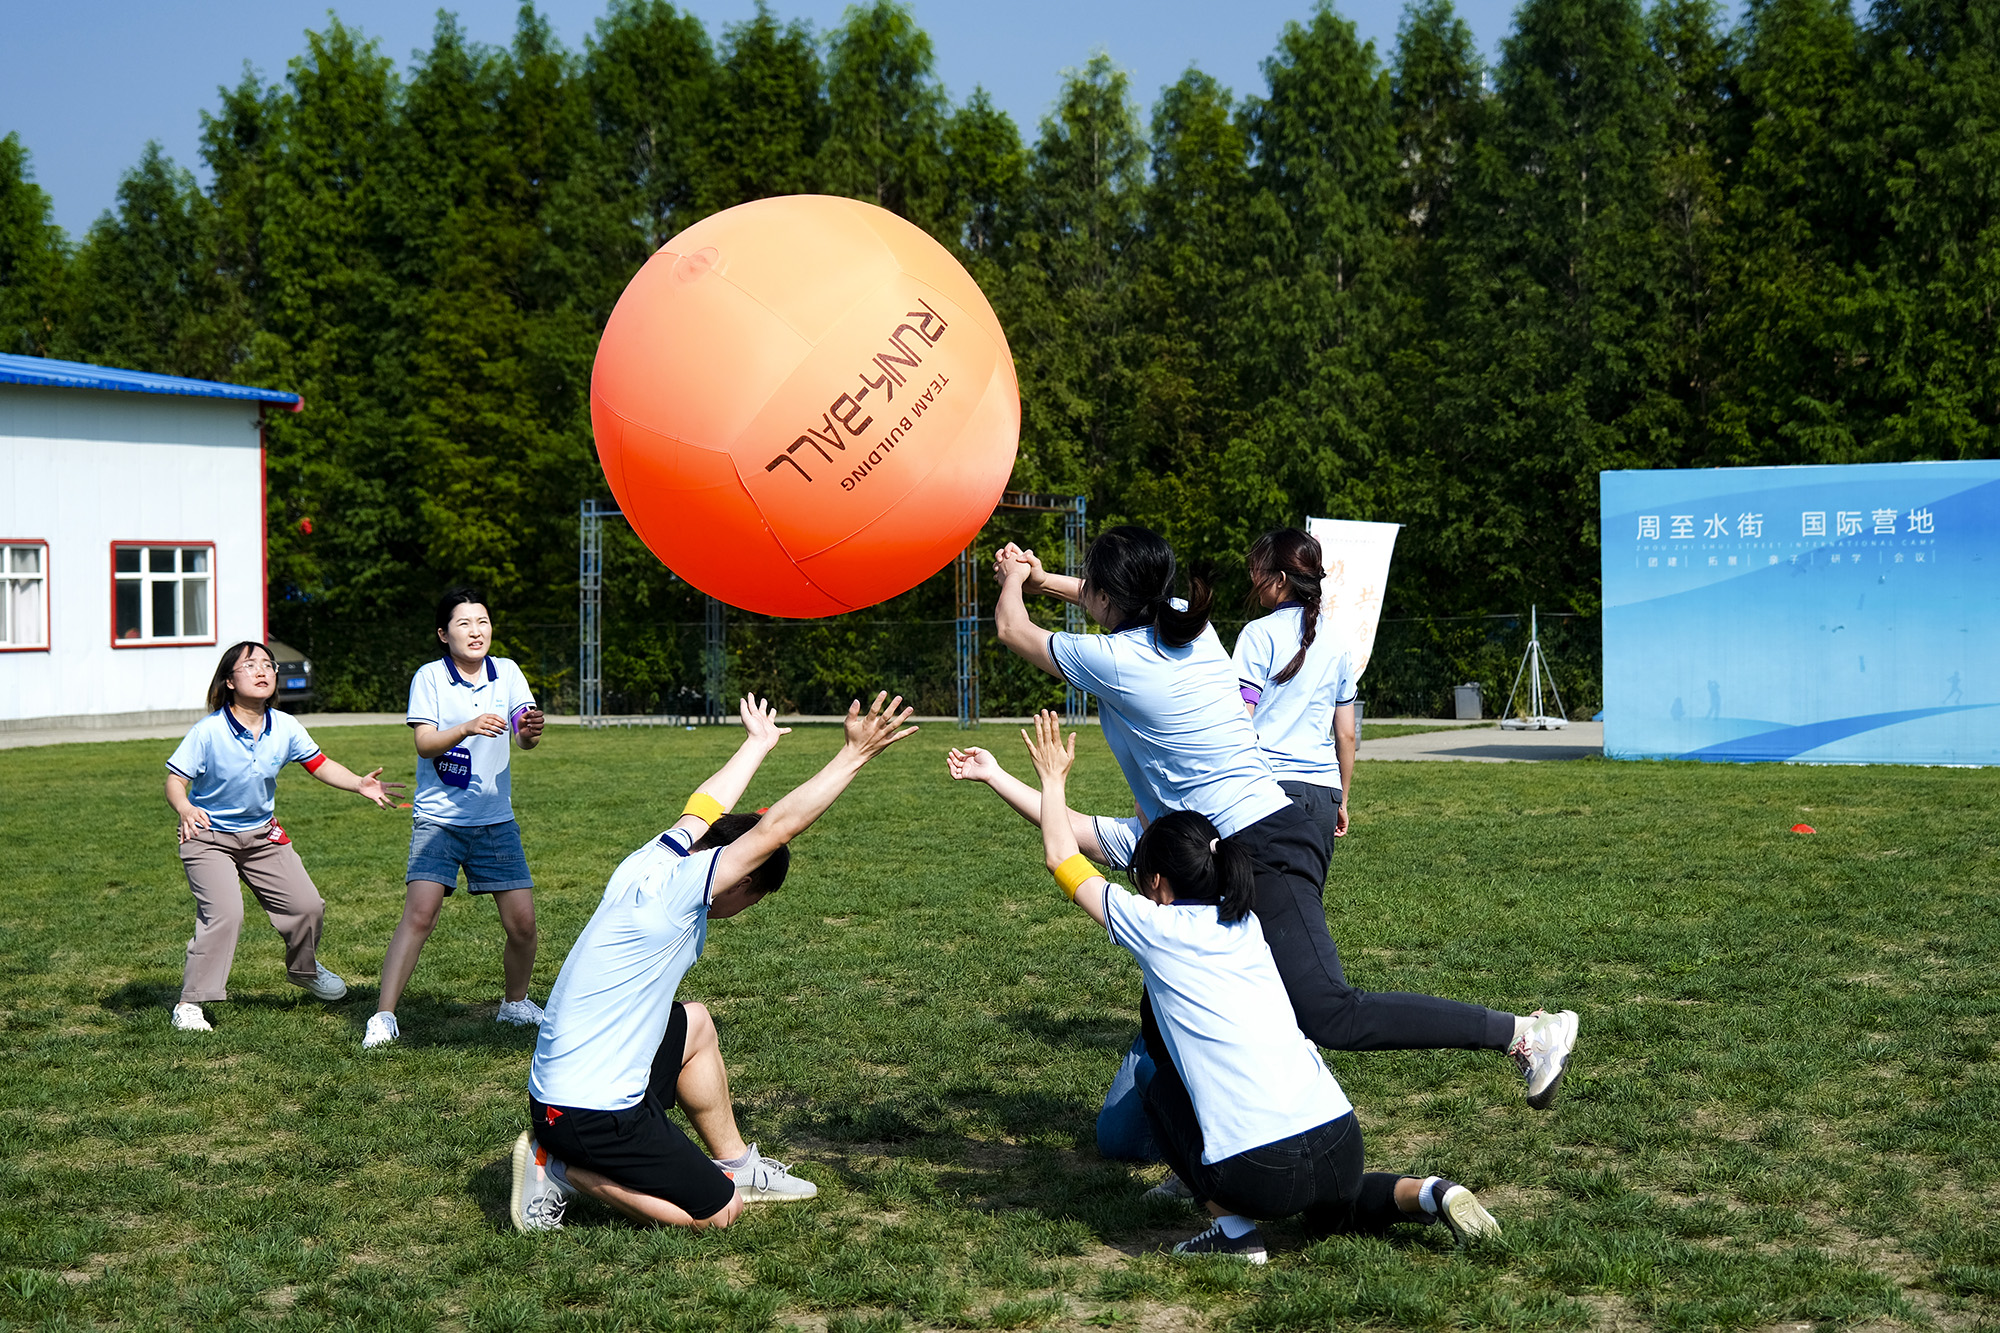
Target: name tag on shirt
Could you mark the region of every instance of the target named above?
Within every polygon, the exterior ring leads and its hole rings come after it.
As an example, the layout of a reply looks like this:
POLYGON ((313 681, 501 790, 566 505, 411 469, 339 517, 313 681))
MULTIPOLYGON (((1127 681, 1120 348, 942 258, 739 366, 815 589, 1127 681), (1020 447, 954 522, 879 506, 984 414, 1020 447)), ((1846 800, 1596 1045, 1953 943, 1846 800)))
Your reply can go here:
POLYGON ((472 773, 472 765, 470 753, 464 746, 451 749, 432 760, 437 776, 446 786, 461 790, 469 789, 472 773))

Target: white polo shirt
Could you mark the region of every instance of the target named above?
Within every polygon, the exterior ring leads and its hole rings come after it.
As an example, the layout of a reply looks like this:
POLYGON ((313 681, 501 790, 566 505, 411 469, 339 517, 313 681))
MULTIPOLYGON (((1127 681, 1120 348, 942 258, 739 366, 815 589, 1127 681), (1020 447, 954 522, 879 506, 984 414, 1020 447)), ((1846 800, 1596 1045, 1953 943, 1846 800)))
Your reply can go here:
POLYGON ((666 1033, 678 984, 704 950, 717 848, 691 854, 693 837, 672 828, 626 858, 613 875, 594 914, 566 958, 547 1004, 530 1069, 530 1093, 544 1104, 615 1112, 637 1104, 647 1091, 654 1056, 666 1033))
POLYGON ((1159 905, 1117 886, 1106 885, 1105 908, 1108 936, 1137 959, 1164 1040, 1189 1092, 1204 1139, 1202 1161, 1209 1164, 1291 1136, 1347 1114, 1353 1108, 1312 1042, 1302 1033, 1255 913, 1223 925, 1214 904, 1159 905))
POLYGON ((536 704, 521 670, 509 659, 486 657, 482 671, 463 677, 448 655, 421 666, 412 679, 406 720, 412 726, 423 722, 445 731, 489 712, 507 718, 509 731, 499 736, 473 735, 436 759, 419 758, 413 812, 418 819, 470 828, 512 820, 510 748, 521 714, 536 704))
POLYGON ((1327 634, 1324 620, 1298 673, 1281 685, 1273 679, 1296 655, 1303 636, 1303 606, 1286 601, 1267 616, 1246 624, 1238 638, 1233 658, 1240 698, 1255 705, 1254 729, 1267 762, 1277 778, 1339 788, 1338 754, 1330 732, 1336 707, 1353 703, 1357 694, 1353 657, 1327 634))
POLYGON ((170 771, 189 782, 189 800, 209 816, 210 827, 223 832, 248 832, 262 827, 273 820, 276 777, 285 764, 297 761, 311 771, 322 762, 321 751, 295 717, 273 709, 266 711, 261 729, 254 735, 225 707, 197 721, 166 763, 170 771))
POLYGON ((1051 633, 1050 654, 1069 683, 1099 697, 1103 733, 1148 821, 1177 808, 1205 815, 1226 838, 1289 804, 1260 753, 1256 733, 1241 705, 1234 669, 1211 624, 1191 643, 1175 649, 1163 643, 1151 625, 1100 635, 1051 633))

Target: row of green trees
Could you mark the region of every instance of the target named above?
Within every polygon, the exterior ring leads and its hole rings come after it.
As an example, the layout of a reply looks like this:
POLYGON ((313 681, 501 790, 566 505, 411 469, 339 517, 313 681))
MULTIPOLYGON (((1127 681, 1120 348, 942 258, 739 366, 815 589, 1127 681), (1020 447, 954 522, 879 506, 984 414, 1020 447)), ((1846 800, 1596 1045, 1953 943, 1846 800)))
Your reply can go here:
MULTIPOLYGON (((955 104, 934 78, 930 40, 893 0, 859 6, 826 35, 766 12, 719 35, 662 0, 614 0, 581 53, 564 51, 530 5, 508 50, 474 45, 445 17, 428 52, 400 73, 363 34, 331 20, 274 85, 247 74, 203 119, 208 189, 152 148, 80 244, 58 231, 16 136, 0 140, 0 347, 294 389, 308 406, 270 429, 274 626, 317 658, 334 702, 360 707, 396 699, 433 590, 461 576, 490 584, 507 634, 553 685, 572 660, 577 501, 600 493, 585 405, 596 336, 624 283, 655 246, 703 215, 760 195, 819 190, 869 199, 926 227, 967 262, 1001 314, 1019 365, 1025 417, 1016 486, 1088 495, 1093 523, 1147 522, 1189 553, 1228 561, 1263 529, 1317 514, 1404 522, 1388 610, 1403 617, 1597 606, 1596 476, 1600 469, 1991 456, 2000 442, 2000 0, 1881 0, 1861 19, 1837 0, 1756 0, 1733 31, 1710 0, 1529 0, 1490 67, 1447 0, 1413 0, 1387 60, 1325 5, 1280 31, 1260 89, 1241 97, 1192 67, 1142 116, 1110 56, 1071 72, 1031 140, 980 91, 955 104)), ((637 706, 698 680, 696 601, 628 543, 614 542, 609 674, 637 706)), ((798 663, 800 686, 761 682, 802 706, 871 678, 869 652, 850 644, 846 664, 798 663)), ((916 624, 950 617, 948 579, 866 616, 916 624)))

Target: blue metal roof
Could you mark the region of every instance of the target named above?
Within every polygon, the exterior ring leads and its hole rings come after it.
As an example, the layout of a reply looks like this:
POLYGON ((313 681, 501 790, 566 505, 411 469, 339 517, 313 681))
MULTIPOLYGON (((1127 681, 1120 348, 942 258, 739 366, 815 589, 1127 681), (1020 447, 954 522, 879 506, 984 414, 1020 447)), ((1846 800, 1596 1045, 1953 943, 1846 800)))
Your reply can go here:
POLYGON ((280 404, 299 410, 303 404, 300 396, 289 392, 31 356, 0 354, 0 382, 53 387, 244 400, 280 404))

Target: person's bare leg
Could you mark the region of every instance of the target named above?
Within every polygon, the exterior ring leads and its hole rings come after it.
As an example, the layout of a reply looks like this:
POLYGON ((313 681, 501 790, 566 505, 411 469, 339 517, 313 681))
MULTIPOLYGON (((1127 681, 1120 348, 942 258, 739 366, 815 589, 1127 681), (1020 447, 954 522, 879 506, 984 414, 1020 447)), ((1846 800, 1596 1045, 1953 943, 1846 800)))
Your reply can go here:
POLYGON ((382 971, 377 1011, 393 1013, 413 971, 423 946, 434 927, 438 913, 447 893, 446 885, 432 881, 417 880, 408 882, 404 911, 387 950, 382 971))
POLYGON ((727 1074, 720 1052, 718 1033, 711 1013, 699 1002, 687 1002, 688 1030, 682 1068, 676 1087, 676 1098, 713 1158, 729 1162, 741 1157, 748 1149, 735 1122, 727 1074))
POLYGON ((640 1221, 702 1229, 726 1227, 738 1217, 744 1205, 740 1192, 733 1194, 726 1205, 708 1218, 696 1219, 678 1206, 664 1199, 634 1191, 585 1168, 569 1166, 564 1169, 567 1181, 578 1190, 640 1221))
POLYGON ((1394 1200, 1398 1208, 1405 1214, 1417 1219, 1425 1219, 1429 1216, 1422 1207, 1420 1200, 1423 1177, 1405 1176, 1398 1180, 1394 1188, 1394 1200))
POLYGON ((537 950, 538 939, 532 891, 527 888, 497 892, 493 896, 506 936, 503 954, 504 998, 510 1001, 519 1001, 527 997, 537 950))

